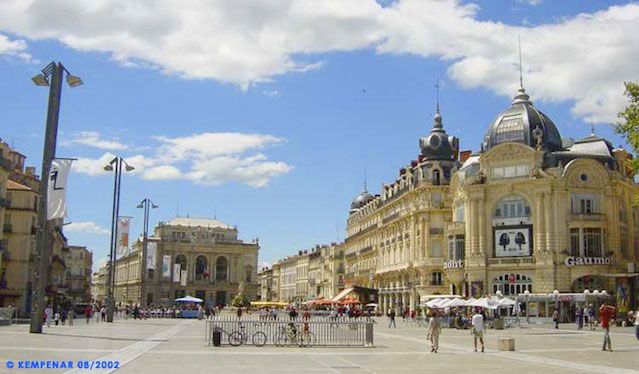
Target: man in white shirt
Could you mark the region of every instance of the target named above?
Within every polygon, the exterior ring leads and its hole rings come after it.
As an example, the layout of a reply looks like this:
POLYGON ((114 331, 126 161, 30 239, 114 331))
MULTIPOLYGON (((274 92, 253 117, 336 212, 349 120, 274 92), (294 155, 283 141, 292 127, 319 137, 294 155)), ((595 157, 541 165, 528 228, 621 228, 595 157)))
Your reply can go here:
POLYGON ((475 309, 475 313, 472 317, 472 333, 474 337, 474 351, 477 352, 477 341, 479 338, 481 345, 481 352, 484 352, 484 343, 483 339, 484 331, 484 316, 479 313, 479 309, 475 309))

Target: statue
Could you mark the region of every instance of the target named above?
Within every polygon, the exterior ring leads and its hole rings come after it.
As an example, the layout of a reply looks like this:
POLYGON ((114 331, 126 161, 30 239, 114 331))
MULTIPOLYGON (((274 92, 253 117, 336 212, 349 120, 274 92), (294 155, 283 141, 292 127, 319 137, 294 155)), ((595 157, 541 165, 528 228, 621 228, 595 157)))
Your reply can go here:
POLYGON ((533 135, 536 140, 536 148, 537 150, 541 150, 543 143, 543 132, 538 124, 535 129, 533 131, 533 135))

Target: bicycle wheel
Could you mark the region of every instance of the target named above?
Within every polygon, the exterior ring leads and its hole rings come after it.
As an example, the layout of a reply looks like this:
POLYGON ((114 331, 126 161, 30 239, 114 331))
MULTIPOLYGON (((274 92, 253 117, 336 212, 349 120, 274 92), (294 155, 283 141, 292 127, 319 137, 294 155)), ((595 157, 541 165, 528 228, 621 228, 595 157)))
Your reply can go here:
POLYGON ((310 347, 314 345, 315 341, 315 336, 312 332, 308 331, 310 332, 301 333, 298 338, 298 345, 301 347, 310 347))
POLYGON ((267 337, 265 333, 261 331, 257 331, 259 332, 254 333, 252 337, 252 341, 253 345, 261 347, 265 345, 267 341, 267 337))
POLYGON ((288 337, 288 334, 284 332, 280 332, 276 337, 275 342, 276 345, 281 347, 282 346, 288 345, 290 341, 288 337))
POLYGON ((228 337, 228 341, 231 346, 238 346, 242 344, 243 342, 243 338, 242 334, 238 331, 233 331, 228 337))

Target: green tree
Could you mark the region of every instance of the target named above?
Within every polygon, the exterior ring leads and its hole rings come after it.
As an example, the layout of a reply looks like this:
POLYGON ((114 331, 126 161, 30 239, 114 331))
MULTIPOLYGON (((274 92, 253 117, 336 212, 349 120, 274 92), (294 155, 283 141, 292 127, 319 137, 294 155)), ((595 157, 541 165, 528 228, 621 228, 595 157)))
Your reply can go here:
MULTIPOLYGON (((616 129, 617 133, 623 135, 628 143, 632 147, 635 154, 639 154, 639 83, 627 82, 625 84, 625 94, 629 100, 628 106, 622 111, 618 113, 618 117, 622 120, 617 124, 616 129)), ((632 159, 632 166, 634 171, 639 173, 639 158, 632 159)))
POLYGON ((233 298, 232 303, 231 303, 233 307, 248 307, 252 304, 250 302, 245 295, 241 294, 239 294, 233 298))

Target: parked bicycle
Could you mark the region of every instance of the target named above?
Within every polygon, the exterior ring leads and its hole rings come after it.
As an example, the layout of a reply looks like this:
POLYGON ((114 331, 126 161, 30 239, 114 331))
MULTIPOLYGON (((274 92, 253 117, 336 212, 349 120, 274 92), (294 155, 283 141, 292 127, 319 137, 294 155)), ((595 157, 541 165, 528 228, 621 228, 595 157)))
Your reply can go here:
MULTIPOLYGON (((228 335, 228 341, 231 346, 239 346, 248 342, 249 335, 246 331, 244 325, 240 324, 238 330, 228 332, 219 327, 220 332, 228 335)), ((258 330, 251 335, 251 342, 253 345, 261 347, 265 345, 268 339, 266 334, 262 331, 258 330)))
POLYGON ((280 327, 274 339, 275 344, 278 346, 284 346, 297 345, 301 347, 309 347, 315 345, 315 335, 309 329, 307 324, 304 325, 301 332, 294 323, 289 323, 284 327, 280 327))

